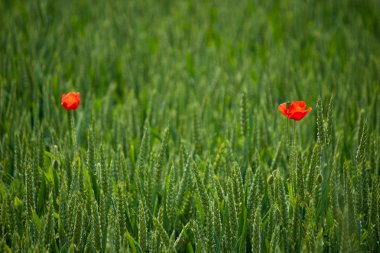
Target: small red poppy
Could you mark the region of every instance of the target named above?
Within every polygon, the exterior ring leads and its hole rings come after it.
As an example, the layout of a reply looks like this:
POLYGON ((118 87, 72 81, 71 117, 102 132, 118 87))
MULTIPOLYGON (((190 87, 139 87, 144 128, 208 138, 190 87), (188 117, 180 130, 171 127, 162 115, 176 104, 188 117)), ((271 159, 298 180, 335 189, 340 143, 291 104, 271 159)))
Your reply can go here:
POLYGON ((307 110, 306 107, 306 103, 303 101, 295 101, 293 102, 280 104, 278 108, 281 113, 290 119, 296 120, 298 121, 304 118, 312 109, 310 106, 307 110))
POLYGON ((67 110, 76 110, 80 104, 80 93, 78 92, 69 92, 69 93, 62 95, 62 99, 61 103, 63 107, 67 110))

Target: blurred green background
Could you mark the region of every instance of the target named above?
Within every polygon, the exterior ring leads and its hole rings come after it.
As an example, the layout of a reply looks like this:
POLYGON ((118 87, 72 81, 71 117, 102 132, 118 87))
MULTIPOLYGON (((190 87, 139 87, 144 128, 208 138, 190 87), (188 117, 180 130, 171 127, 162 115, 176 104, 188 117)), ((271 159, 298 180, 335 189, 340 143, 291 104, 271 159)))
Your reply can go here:
POLYGON ((247 89, 251 113, 264 124, 269 127, 280 118, 276 108, 280 102, 302 100, 314 108, 318 95, 327 100, 334 95, 334 109, 338 125, 348 130, 353 127, 360 109, 364 109, 370 118, 371 126, 379 129, 379 112, 380 48, 380 5, 378 1, 153 1, 10 1, 2 0, 0 7, 1 38, 0 43, 1 130, 2 134, 27 126, 36 117, 52 126, 62 125, 61 95, 69 91, 80 91, 82 98, 80 113, 86 114, 91 111, 102 111, 110 122, 113 118, 128 118, 131 111, 141 116, 138 125, 142 126, 147 116, 153 117, 152 125, 175 124, 177 128, 186 130, 186 117, 194 104, 201 108, 206 129, 211 131, 212 127, 223 130, 223 122, 236 120, 230 109, 238 106, 238 94, 247 89))

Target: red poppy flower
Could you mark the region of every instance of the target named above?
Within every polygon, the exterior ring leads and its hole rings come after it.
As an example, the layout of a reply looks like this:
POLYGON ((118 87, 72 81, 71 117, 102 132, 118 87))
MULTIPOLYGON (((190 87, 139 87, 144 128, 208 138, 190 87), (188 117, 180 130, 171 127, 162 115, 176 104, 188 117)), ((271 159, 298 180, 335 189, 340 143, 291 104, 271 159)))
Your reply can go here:
POLYGON ((67 110, 76 110, 80 104, 80 93, 78 92, 69 92, 69 93, 62 95, 62 99, 61 103, 63 107, 67 110))
POLYGON ((280 104, 278 108, 281 113, 290 119, 296 120, 298 121, 304 118, 312 109, 310 106, 307 110, 306 107, 306 103, 303 101, 295 101, 293 102, 280 104))

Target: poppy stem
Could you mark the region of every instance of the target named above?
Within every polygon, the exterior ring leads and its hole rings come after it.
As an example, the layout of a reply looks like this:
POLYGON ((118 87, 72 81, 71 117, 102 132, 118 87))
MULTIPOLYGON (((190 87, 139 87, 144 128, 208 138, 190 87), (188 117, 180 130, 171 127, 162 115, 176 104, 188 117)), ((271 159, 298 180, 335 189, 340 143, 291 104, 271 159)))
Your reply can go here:
POLYGON ((296 141, 295 126, 295 120, 293 120, 293 127, 292 140, 290 165, 290 176, 291 180, 296 180, 296 175, 297 159, 296 144, 295 145, 296 141))
POLYGON ((292 145, 294 149, 295 146, 295 138, 296 140, 295 131, 295 121, 293 121, 293 144, 292 145))
POLYGON ((286 129, 287 133, 287 139, 286 137, 287 140, 286 141, 288 146, 290 146, 290 139, 291 139, 289 135, 289 117, 287 120, 287 125, 286 123, 287 131, 286 129))
POLYGON ((76 132, 75 123, 73 112, 69 110, 68 112, 69 120, 69 124, 70 124, 69 128, 70 136, 72 141, 72 145, 75 151, 77 150, 76 136, 76 132))
MULTIPOLYGON (((67 112, 69 125, 69 129, 70 141, 72 142, 72 129, 71 118, 72 116, 69 110, 67 112)), ((74 143, 70 143, 72 144, 74 143)))

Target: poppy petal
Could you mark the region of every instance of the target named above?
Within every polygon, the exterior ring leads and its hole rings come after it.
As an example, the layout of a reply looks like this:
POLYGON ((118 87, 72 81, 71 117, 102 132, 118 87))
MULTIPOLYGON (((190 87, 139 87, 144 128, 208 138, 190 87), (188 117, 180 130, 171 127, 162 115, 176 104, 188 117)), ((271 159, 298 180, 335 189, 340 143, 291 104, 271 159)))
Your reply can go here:
POLYGON ((312 109, 313 108, 310 108, 306 110, 301 110, 293 111, 289 116, 290 119, 296 120, 298 121, 304 118, 312 109))
POLYGON ((61 104, 66 110, 76 110, 80 104, 80 93, 78 92, 70 92, 66 94, 65 93, 62 97, 61 104))
POLYGON ((288 117, 288 111, 286 103, 283 103, 279 105, 278 108, 280 112, 284 115, 288 117))
POLYGON ((289 110, 289 111, 293 112, 291 111, 301 110, 305 110, 306 108, 306 103, 303 101, 295 101, 291 103, 289 110))

